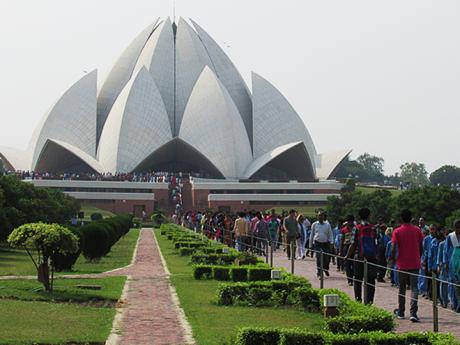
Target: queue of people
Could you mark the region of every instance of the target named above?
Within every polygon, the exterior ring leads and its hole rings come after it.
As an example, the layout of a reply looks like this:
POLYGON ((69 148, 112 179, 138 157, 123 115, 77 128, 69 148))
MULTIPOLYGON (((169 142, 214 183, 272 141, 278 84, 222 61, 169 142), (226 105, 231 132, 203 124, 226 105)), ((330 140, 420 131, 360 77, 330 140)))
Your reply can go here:
POLYGON ((401 210, 399 226, 393 220, 387 226, 380 217, 375 225, 369 219, 375 219, 368 208, 361 208, 356 216, 348 215, 333 227, 323 211, 318 212, 316 220, 312 223, 307 217, 292 210, 277 215, 274 209, 270 212, 241 212, 237 214, 220 212, 186 212, 179 222, 183 225, 235 248, 240 251, 251 251, 264 256, 271 245, 274 251, 283 250, 288 259, 302 260, 316 252, 316 266, 317 276, 321 278, 330 275, 331 264, 336 266, 337 271, 345 273, 349 286, 353 286, 355 300, 368 304, 374 304, 376 282, 385 283, 387 278, 392 287, 398 288, 398 308, 394 311, 396 318, 405 319, 406 290, 410 289, 409 319, 413 322, 418 322, 418 297, 431 299, 431 285, 433 273, 437 278, 437 292, 441 307, 450 308, 460 315, 460 220, 455 221, 452 232, 446 228, 441 229, 435 225, 427 226, 423 217, 416 221, 409 210, 401 210))

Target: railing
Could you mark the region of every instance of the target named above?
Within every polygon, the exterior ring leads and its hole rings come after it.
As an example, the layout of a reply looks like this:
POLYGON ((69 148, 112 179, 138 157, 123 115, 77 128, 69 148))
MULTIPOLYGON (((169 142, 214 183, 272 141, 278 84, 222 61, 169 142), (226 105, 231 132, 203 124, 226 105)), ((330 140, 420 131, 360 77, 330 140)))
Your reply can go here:
MULTIPOLYGON (((369 287, 377 288, 377 285, 368 283, 369 266, 386 270, 392 272, 400 273, 425 279, 431 279, 431 295, 432 300, 431 303, 420 299, 413 299, 411 295, 407 296, 409 300, 416 300, 418 303, 432 306, 432 320, 434 332, 439 332, 438 288, 438 283, 450 285, 456 287, 460 287, 460 285, 449 281, 440 279, 433 271, 431 277, 424 275, 416 274, 377 264, 366 259, 346 258, 342 256, 308 247, 308 251, 316 254, 319 258, 320 266, 314 266, 319 273, 320 289, 325 288, 324 269, 325 258, 332 259, 348 260, 354 262, 363 264, 363 279, 344 277, 344 279, 351 279, 353 283, 357 282, 362 284, 363 288, 363 303, 370 303, 367 299, 367 294, 369 287)), ((252 252, 264 256, 266 264, 268 262, 272 268, 273 264, 274 247, 282 246, 286 246, 286 242, 272 241, 268 238, 258 237, 253 234, 246 236, 251 241, 243 244, 244 250, 247 248, 252 252), (258 245, 263 243, 263 248, 258 245)), ((290 272, 295 275, 296 261, 295 257, 296 251, 296 246, 295 241, 290 241, 290 272)), ((226 240, 225 235, 230 235, 230 240, 233 247, 237 246, 239 243, 235 238, 235 232, 231 230, 224 230, 221 237, 222 241, 226 240)), ((457 313, 447 308, 445 310, 450 312, 457 317, 457 313)), ((401 296, 398 291, 393 292, 397 297, 401 296)), ((307 263, 304 261, 299 261, 299 264, 307 263)))

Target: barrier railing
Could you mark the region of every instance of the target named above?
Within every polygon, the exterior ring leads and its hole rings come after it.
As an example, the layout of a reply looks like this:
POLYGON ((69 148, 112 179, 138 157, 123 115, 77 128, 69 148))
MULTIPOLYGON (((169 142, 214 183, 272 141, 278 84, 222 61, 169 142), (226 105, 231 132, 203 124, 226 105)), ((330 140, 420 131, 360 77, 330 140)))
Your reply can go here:
MULTIPOLYGON (((434 333, 439 331, 438 283, 443 284, 447 284, 456 287, 460 287, 460 285, 450 281, 441 279, 433 271, 430 278, 430 276, 403 271, 371 262, 366 259, 349 258, 321 250, 319 250, 309 247, 308 251, 316 254, 319 258, 319 267, 315 263, 315 267, 319 273, 320 289, 325 288, 325 279, 324 275, 325 261, 326 257, 329 259, 335 258, 336 259, 355 262, 363 264, 363 276, 362 280, 354 277, 344 277, 344 279, 350 279, 354 282, 362 284, 363 288, 363 303, 370 303, 367 299, 369 286, 375 289, 379 286, 368 283, 369 265, 378 268, 385 269, 385 272, 393 272, 415 276, 418 278, 431 279, 431 303, 425 301, 421 299, 414 299, 411 295, 405 296, 409 301, 416 300, 419 304, 432 305, 432 320, 434 333)), ((286 251, 289 245, 290 254, 290 258, 285 257, 290 261, 290 272, 295 275, 296 260, 300 264, 307 263, 311 261, 300 261, 295 259, 297 247, 295 241, 290 241, 289 244, 275 240, 274 241, 266 237, 259 237, 253 233, 244 237, 250 240, 243 243, 243 248, 238 249, 245 251, 247 250, 265 257, 265 262, 270 264, 273 268, 274 247, 283 246, 286 251)), ((237 242, 234 230, 224 230, 220 239, 224 244, 229 238, 231 246, 236 247, 237 242)), ((389 290, 397 296, 401 296, 398 291, 389 290)), ((455 312, 446 308, 446 310, 457 316, 455 312)))

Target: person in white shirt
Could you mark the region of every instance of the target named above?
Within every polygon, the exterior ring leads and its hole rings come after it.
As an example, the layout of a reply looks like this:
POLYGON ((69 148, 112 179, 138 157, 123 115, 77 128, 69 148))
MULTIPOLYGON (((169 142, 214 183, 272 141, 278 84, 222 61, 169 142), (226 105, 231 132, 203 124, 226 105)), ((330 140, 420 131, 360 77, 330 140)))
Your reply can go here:
POLYGON ((330 223, 326 219, 326 214, 321 210, 318 214, 318 220, 312 224, 311 228, 310 237, 310 248, 317 250, 316 257, 317 272, 317 276, 320 277, 322 269, 327 276, 329 276, 329 269, 330 255, 323 255, 323 267, 321 267, 321 257, 320 253, 321 251, 325 254, 329 254, 334 241, 332 229, 330 223))

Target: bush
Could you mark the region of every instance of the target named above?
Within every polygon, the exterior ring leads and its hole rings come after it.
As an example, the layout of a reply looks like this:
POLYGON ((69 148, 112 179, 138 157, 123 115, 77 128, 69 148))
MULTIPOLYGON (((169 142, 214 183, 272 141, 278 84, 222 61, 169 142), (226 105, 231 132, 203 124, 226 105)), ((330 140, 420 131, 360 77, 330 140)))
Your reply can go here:
POLYGON ((103 226, 97 222, 93 222, 81 227, 81 230, 85 239, 84 244, 82 248, 82 252, 86 259, 92 261, 100 259, 103 256, 107 254, 110 248, 109 240, 109 236, 106 230, 103 226))
POLYGON ((305 331, 299 330, 286 330, 282 331, 279 344, 282 345, 325 345, 325 340, 324 335, 320 333, 310 333, 305 331))
POLYGON ((240 282, 247 281, 248 279, 248 268, 244 267, 234 267, 231 269, 231 273, 232 279, 234 282, 240 282))
POLYGON ((247 301, 248 301, 250 305, 257 306, 263 306, 272 305, 273 303, 272 298, 273 290, 267 287, 255 287, 249 289, 247 297, 247 301))
POLYGON ((192 255, 195 251, 195 249, 193 248, 189 248, 182 247, 179 251, 181 256, 188 256, 192 255))
POLYGON ((55 269, 57 272, 66 271, 71 271, 74 265, 81 253, 81 249, 84 245, 84 240, 83 233, 80 228, 68 228, 78 239, 78 251, 75 253, 62 254, 60 253, 54 256, 53 260, 55 269))
POLYGON ((327 319, 326 322, 328 329, 333 333, 356 333, 378 331, 391 332, 394 328, 394 319, 388 312, 380 310, 365 315, 361 315, 357 314, 349 316, 345 315, 327 319))
POLYGON ((243 345, 261 344, 278 345, 322 345, 326 344, 331 345, 445 345, 458 345, 459 343, 451 335, 447 335, 431 333, 412 333, 400 334, 376 332, 353 334, 312 333, 305 330, 296 328, 291 329, 247 327, 239 330, 237 336, 236 345, 243 345))
POLYGON ((249 268, 248 271, 248 280, 251 281, 266 281, 271 280, 271 268, 255 267, 253 268, 249 268))
POLYGON ((240 265, 256 265, 259 261, 259 259, 254 255, 247 252, 242 252, 238 254, 238 261, 240 265))
POLYGON ((193 275, 195 279, 199 280, 203 278, 208 279, 210 279, 212 276, 212 266, 208 265, 196 265, 194 266, 193 267, 193 275))
POLYGON ((90 216, 91 221, 93 221, 102 220, 103 218, 102 214, 97 212, 96 213, 92 213, 90 216))
POLYGON ((236 345, 275 345, 279 344, 280 338, 280 334, 279 330, 274 329, 256 328, 244 328, 239 330, 236 340, 236 345))
POLYGON ((231 268, 230 267, 226 267, 214 266, 213 269, 213 278, 216 280, 222 281, 226 281, 230 280, 230 272, 231 268))
POLYGON ((298 304, 302 306, 305 310, 310 311, 320 311, 320 303, 318 291, 311 288, 305 287, 299 287, 293 290, 294 297, 298 304))

